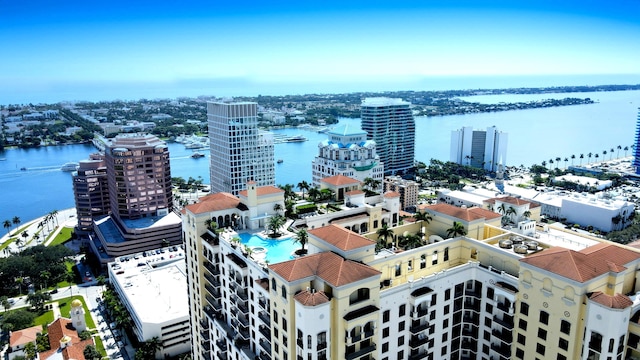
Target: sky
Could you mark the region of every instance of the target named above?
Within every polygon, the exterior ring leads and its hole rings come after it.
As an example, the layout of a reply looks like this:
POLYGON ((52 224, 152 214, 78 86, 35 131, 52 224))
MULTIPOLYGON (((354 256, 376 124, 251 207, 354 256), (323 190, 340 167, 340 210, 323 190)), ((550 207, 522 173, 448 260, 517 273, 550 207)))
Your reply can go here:
POLYGON ((519 83, 506 81, 484 81, 489 78, 518 79, 525 86, 570 85, 613 83, 640 83, 640 1, 543 0, 533 1, 387 1, 235 1, 75 1, 0 0, 0 103, 12 103, 121 96, 126 97, 180 96, 209 95, 244 95, 349 91, 422 90, 433 88, 458 88, 519 83))

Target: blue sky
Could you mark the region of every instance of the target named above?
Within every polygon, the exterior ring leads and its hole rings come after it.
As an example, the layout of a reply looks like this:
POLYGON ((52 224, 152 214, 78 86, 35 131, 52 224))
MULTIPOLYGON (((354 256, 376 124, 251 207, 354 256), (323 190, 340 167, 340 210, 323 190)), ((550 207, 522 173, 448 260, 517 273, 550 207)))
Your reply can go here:
POLYGON ((171 1, 18 1, 0 0, 0 94, 43 94, 57 91, 63 96, 98 88, 115 90, 129 84, 145 84, 150 88, 173 86, 186 88, 219 87, 218 92, 232 89, 259 89, 262 83, 266 94, 280 84, 351 84, 355 91, 360 84, 404 83, 408 87, 419 87, 424 80, 438 77, 525 76, 536 78, 551 75, 598 75, 621 81, 640 82, 640 1, 410 1, 300 2, 281 1, 261 2, 171 1))

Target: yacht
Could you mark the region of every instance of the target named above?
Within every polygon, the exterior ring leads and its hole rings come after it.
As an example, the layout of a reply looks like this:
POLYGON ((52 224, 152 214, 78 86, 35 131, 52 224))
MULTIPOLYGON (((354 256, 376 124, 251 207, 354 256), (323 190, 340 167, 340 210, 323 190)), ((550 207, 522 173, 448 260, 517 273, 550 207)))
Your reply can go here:
POLYGON ((204 154, 200 152, 195 152, 190 156, 193 158, 198 158, 205 157, 205 154, 204 154))
POLYGON ((75 171, 78 169, 79 165, 77 162, 67 162, 69 163, 65 163, 61 168, 62 171, 75 171))

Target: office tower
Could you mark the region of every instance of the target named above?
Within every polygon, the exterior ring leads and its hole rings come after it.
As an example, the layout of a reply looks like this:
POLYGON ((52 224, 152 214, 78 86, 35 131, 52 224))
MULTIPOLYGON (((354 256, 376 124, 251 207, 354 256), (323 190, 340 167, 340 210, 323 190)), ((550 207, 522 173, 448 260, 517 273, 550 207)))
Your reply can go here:
POLYGON ((90 232, 93 227, 93 219, 110 214, 110 205, 107 181, 107 175, 106 164, 102 153, 90 154, 90 159, 80 161, 78 169, 73 175, 73 187, 78 223, 76 231, 84 234, 90 232))
POLYGON ((361 108, 361 119, 362 129, 367 132, 367 138, 376 141, 376 150, 384 167, 384 175, 398 175, 414 167, 415 151, 415 122, 410 107, 410 103, 397 98, 367 98, 362 101, 361 108))
POLYGON ((451 161, 462 165, 466 165, 484 169, 495 173, 500 165, 506 166, 506 159, 508 134, 497 130, 496 126, 492 126, 484 130, 475 130, 471 127, 464 127, 459 130, 452 131, 451 140, 451 152, 450 150, 451 161))
POLYGON ((171 183, 171 175, 168 148, 165 143, 153 135, 143 134, 121 134, 114 138, 105 150, 111 209, 112 214, 121 219, 135 219, 166 214, 173 209, 173 201, 171 183))
POLYGON ((211 159, 210 164, 210 180, 212 193, 225 192, 236 195, 245 188, 248 181, 254 181, 260 186, 275 185, 274 143, 272 134, 258 131, 257 104, 253 102, 208 102, 207 109, 211 159))
POLYGON ((633 150, 633 157, 634 155, 633 165, 635 168, 635 172, 636 174, 640 174, 640 107, 638 111, 636 130, 636 133, 634 145, 633 150))
POLYGON ((312 163, 313 184, 319 187, 321 179, 337 175, 342 175, 363 182, 367 177, 377 181, 382 184, 384 172, 384 166, 376 152, 376 145, 375 141, 366 139, 367 133, 360 129, 356 129, 343 125, 332 130, 327 133, 328 138, 318 144, 318 154, 312 163))
POLYGON ((174 245, 182 242, 180 217, 174 212, 168 146, 155 136, 146 134, 120 134, 106 144, 104 157, 110 206, 110 216, 94 217, 93 233, 88 235, 91 248, 104 265, 116 257, 158 248, 162 246, 174 245))

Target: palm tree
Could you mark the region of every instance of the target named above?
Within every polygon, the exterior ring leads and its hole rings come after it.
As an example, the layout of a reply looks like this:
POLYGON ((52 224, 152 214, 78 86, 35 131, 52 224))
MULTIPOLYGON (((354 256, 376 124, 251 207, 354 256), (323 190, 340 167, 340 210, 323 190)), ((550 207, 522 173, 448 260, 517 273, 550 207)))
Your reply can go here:
POLYGON ((595 161, 597 164, 599 156, 599 155, 597 152, 595 155, 595 161))
POLYGON ((525 211, 524 211, 522 215, 525 219, 529 219, 531 215, 531 211, 527 210, 525 211))
POLYGON ((501 203, 501 204, 497 209, 500 214, 505 215, 506 215, 507 211, 506 207, 504 203, 501 203))
POLYGON ((277 202, 274 206, 273 210, 278 213, 283 210, 283 208, 282 204, 278 203, 277 202))
POLYGON ((303 180, 297 184, 297 186, 302 192, 302 197, 304 200, 304 192, 309 190, 310 186, 305 180, 303 180))
POLYGON ((415 213, 414 218, 418 221, 426 222, 428 224, 433 220, 432 216, 427 212, 423 212, 419 211, 415 213))
POLYGON ((569 168, 568 167, 568 165, 567 167, 569 159, 566 157, 564 159, 565 165, 565 169, 569 168))
POLYGON ((576 157, 576 155, 574 154, 571 155, 572 166, 574 165, 574 161, 576 157))
POLYGON ((505 215, 507 215, 511 221, 513 215, 515 215, 517 213, 514 207, 510 206, 509 207, 506 211, 505 215))
POLYGON ((466 231, 463 224, 459 222, 455 221, 454 220, 452 228, 447 229, 447 236, 450 237, 455 237, 459 235, 462 236, 466 235, 466 231))
POLYGON ((612 160, 614 150, 615 149, 611 148, 609 153, 610 155, 610 160, 612 160))
POLYGON ((315 203, 320 195, 320 190, 316 187, 311 187, 308 191, 308 197, 315 203))
POLYGON ((16 238, 15 243, 17 247, 18 245, 18 247, 20 251, 23 244, 23 240, 19 239, 21 238, 16 238))
POLYGON ((626 145, 623 149, 623 150, 625 153, 625 157, 627 157, 627 153, 629 149, 628 145, 627 147, 626 145))
POLYGON ((421 246, 423 243, 421 236, 420 236, 416 234, 409 234, 405 236, 402 236, 402 240, 401 240, 399 245, 403 248, 408 250, 409 249, 413 249, 421 246))
POLYGON ((15 227, 18 228, 16 227, 21 223, 21 219, 17 216, 14 216, 12 220, 12 223, 17 226, 15 227))
POLYGON ((282 215, 276 214, 269 219, 268 225, 268 229, 272 231, 272 237, 277 237, 279 234, 279 230, 285 223, 285 219, 282 215))
POLYGON ((293 185, 289 184, 284 184, 286 185, 279 185, 279 186, 283 191, 284 189, 285 195, 284 193, 285 200, 290 199, 295 199, 296 196, 294 191, 293 190, 293 185))
POLYGON ((24 239, 25 246, 27 243, 27 239, 29 235, 27 230, 25 229, 21 234, 21 235, 24 239))
POLYGON ((154 337, 150 339, 145 341, 142 346, 142 349, 148 359, 155 359, 156 357, 156 352, 162 349, 162 342, 159 337, 154 337))
POLYGON ((394 233, 392 229, 391 229, 385 224, 375 232, 378 236, 378 239, 383 238, 384 240, 384 246, 386 247, 388 244, 388 237, 393 237, 394 233))
POLYGON ((602 153, 603 153, 603 161, 607 160, 606 159, 606 156, 607 152, 605 149, 602 153))
POLYGON ((617 147, 617 158, 621 157, 619 155, 619 153, 622 148, 621 144, 620 146, 619 144, 617 147))
POLYGON ((304 228, 299 230, 296 234, 295 238, 295 242, 297 242, 301 244, 301 253, 306 253, 305 246, 308 241, 308 234, 307 232, 304 228))
POLYGON ((553 163, 554 165, 554 161, 553 159, 549 159, 549 169, 551 172, 552 168, 553 163))
POLYGON ((542 166, 546 168, 544 169, 546 169, 547 162, 543 160, 541 163, 542 166))
POLYGON ((584 154, 580 154, 579 159, 580 157, 580 167, 582 163, 582 161, 584 158, 584 154))
POLYGON ((593 153, 589 152, 587 156, 588 156, 589 160, 589 164, 591 161, 591 159, 593 155, 593 153))
POLYGON ((556 164, 556 169, 557 169, 561 160, 562 160, 561 157, 557 157, 555 158, 556 164))
POLYGON ((12 225, 11 221, 10 220, 6 220, 3 222, 3 226, 6 230, 7 228, 7 234, 9 234, 10 229, 12 225))

